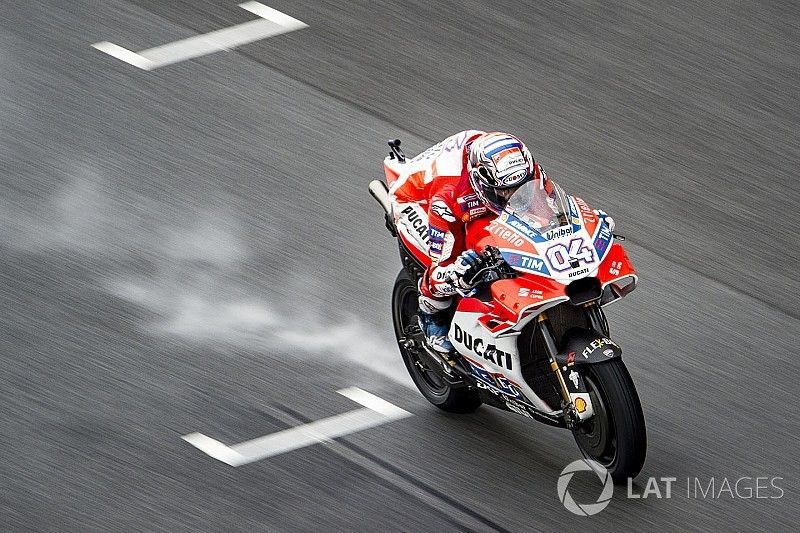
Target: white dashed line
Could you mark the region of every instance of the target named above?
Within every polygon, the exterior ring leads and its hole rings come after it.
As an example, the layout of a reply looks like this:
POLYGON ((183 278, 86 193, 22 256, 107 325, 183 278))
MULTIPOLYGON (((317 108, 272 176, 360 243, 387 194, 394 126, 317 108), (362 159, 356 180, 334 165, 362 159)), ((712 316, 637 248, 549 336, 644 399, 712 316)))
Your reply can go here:
POLYGON ((242 8, 260 17, 260 19, 151 48, 137 53, 107 41, 96 43, 91 46, 101 51, 143 70, 149 70, 195 58, 215 52, 234 49, 239 46, 269 37, 305 28, 307 24, 279 11, 254 1, 238 4, 242 8))
POLYGON ((181 437, 186 441, 213 458, 230 465, 235 466, 243 460, 242 456, 231 448, 216 440, 199 433, 193 433, 181 437))
POLYGON ((186 441, 213 458, 232 466, 239 466, 321 442, 329 441, 334 438, 364 430, 396 420, 412 416, 410 413, 372 394, 355 387, 350 387, 336 392, 366 407, 320 420, 230 446, 199 433, 192 433, 181 437, 186 441))
POLYGON ((91 45, 95 48, 105 53, 141 69, 148 70, 155 68, 152 61, 136 53, 110 42, 105 41, 91 45))

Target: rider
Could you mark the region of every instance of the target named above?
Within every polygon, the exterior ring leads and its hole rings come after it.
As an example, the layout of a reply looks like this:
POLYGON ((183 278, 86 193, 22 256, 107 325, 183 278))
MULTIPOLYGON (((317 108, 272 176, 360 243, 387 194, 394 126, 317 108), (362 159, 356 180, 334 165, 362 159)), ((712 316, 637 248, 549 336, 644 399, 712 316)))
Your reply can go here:
POLYGON ((529 180, 543 177, 544 173, 521 140, 507 133, 468 130, 453 135, 410 160, 406 170, 392 186, 390 191, 399 202, 427 203, 429 230, 429 254, 432 262, 419 283, 419 322, 429 344, 436 351, 445 354, 456 351, 447 337, 449 329, 449 308, 456 293, 472 290, 473 286, 463 276, 469 270, 474 271, 480 268, 484 258, 474 250, 466 248, 465 227, 468 222, 486 216, 500 213, 515 190, 529 180))

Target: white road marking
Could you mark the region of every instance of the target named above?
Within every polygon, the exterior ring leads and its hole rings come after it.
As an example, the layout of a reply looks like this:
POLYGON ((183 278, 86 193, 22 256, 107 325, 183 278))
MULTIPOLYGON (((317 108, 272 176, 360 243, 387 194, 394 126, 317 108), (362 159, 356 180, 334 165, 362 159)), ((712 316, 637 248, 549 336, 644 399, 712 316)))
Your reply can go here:
POLYGON ((192 433, 181 437, 186 441, 213 458, 232 466, 239 466, 321 442, 326 442, 332 439, 411 416, 412 414, 372 394, 355 387, 350 387, 336 392, 366 407, 313 422, 230 446, 199 433, 192 433))
POLYGON ((152 61, 136 53, 110 42, 105 41, 91 45, 95 48, 114 57, 141 69, 148 70, 155 68, 152 61))
POLYGON ((216 440, 199 433, 192 433, 181 437, 183 439, 213 458, 230 465, 235 465, 241 461, 243 457, 231 448, 216 440))
POLYGON ((387 401, 361 389, 356 387, 352 387, 344 389, 338 390, 338 393, 360 404, 389 418, 398 417, 410 416, 410 413, 394 405, 387 401))
POLYGON ((242 8, 260 17, 260 19, 151 48, 137 53, 106 41, 93 44, 93 47, 118 59, 144 70, 152 70, 159 67, 191 59, 219 51, 228 50, 262 39, 308 27, 305 23, 274 9, 254 1, 238 4, 242 8))

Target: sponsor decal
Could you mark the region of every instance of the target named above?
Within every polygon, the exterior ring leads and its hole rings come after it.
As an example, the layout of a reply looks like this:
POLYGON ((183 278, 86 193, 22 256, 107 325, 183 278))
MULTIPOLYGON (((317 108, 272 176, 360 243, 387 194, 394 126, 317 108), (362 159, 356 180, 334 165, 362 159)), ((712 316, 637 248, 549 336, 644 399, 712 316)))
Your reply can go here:
MULTIPOLYGON (((594 351, 605 346, 612 346, 619 347, 615 342, 610 339, 605 337, 601 337, 594 340, 583 350, 582 354, 584 358, 588 358, 594 351)), ((613 350, 606 350, 611 351, 613 356, 613 350)))
POLYGON ((464 331, 456 324, 454 324, 454 339, 456 343, 463 345, 466 349, 471 351, 488 361, 496 365, 501 366, 512 371, 512 357, 510 353, 499 350, 492 344, 486 344, 482 338, 475 337, 464 331))
POLYGON ((448 222, 453 222, 456 220, 454 215, 448 206, 444 202, 440 201, 436 201, 431 204, 431 209, 436 215, 440 217, 444 220, 448 222))
POLYGON ((470 209, 476 208, 481 206, 481 203, 479 199, 476 194, 472 193, 462 197, 457 198, 457 202, 463 211, 466 211, 470 209))
POLYGON ((445 281, 450 271, 442 268, 436 268, 438 269, 434 269, 432 276, 435 282, 436 281, 445 281))
POLYGON ((603 351, 603 354, 607 357, 613 357, 614 353, 613 350, 609 349, 607 349, 603 351))
POLYGON ((544 262, 540 257, 519 252, 508 252, 500 251, 503 257, 509 265, 515 268, 544 275, 550 275, 550 272, 544 262))
POLYGON ((445 239, 446 233, 438 228, 431 226, 428 233, 429 235, 429 248, 432 256, 433 254, 440 255, 443 250, 443 246, 445 239))
POLYGON ((532 419, 532 416, 525 407, 524 405, 512 400, 507 399, 505 402, 506 407, 512 412, 525 416, 532 419))
POLYGON ((504 226, 496 221, 492 221, 488 227, 489 232, 517 247, 524 246, 525 242, 518 234, 513 231, 508 229, 504 226))
POLYGON ((575 352, 573 351, 574 352, 569 352, 567 358, 567 366, 570 366, 574 364, 575 356, 575 352))
POLYGON ((468 219, 474 219, 479 217, 487 213, 488 209, 485 207, 475 207, 477 208, 473 208, 469 209, 468 214, 468 219))
POLYGON ((523 180, 528 174, 528 170, 520 170, 520 171, 499 179, 500 184, 506 187, 513 185, 523 180))
POLYGON ((590 223, 597 223, 597 218, 595 214, 591 208, 581 198, 577 197, 573 197, 576 204, 585 222, 590 223))
POLYGON ((479 386, 481 382, 490 385, 493 387, 485 387, 488 388, 495 388, 495 384, 490 373, 483 367, 478 365, 472 361, 467 358, 467 360, 470 364, 472 371, 473 375, 477 377, 479 381, 479 386))
POLYGON ((429 230, 429 235, 432 240, 444 240, 446 232, 440 229, 430 225, 429 230))
POLYGON ((573 196, 568 196, 568 202, 569 214, 572 219, 574 224, 580 224, 580 220, 578 217, 579 214, 573 196))
POLYGON ((543 242, 543 237, 539 233, 517 217, 513 215, 507 217, 506 224, 535 242, 543 242))
POLYGON ((579 276, 585 274, 589 272, 589 268, 582 268, 584 269, 577 270, 569 273, 568 276, 570 278, 579 276))
POLYGON ((527 168, 525 168, 509 175, 498 179, 498 180, 502 186, 511 186, 521 181, 529 175, 527 168))
POLYGON ((548 231, 543 234, 543 237, 547 240, 553 240, 573 234, 572 228, 568 226, 563 226, 548 231))
POLYGON ((614 275, 618 275, 620 274, 620 270, 622 267, 622 262, 620 261, 612 261, 609 268, 608 273, 614 275))
POLYGON ((491 158, 497 169, 500 172, 507 170, 512 167, 524 163, 524 157, 518 146, 511 145, 507 145, 507 148, 503 149, 491 155, 491 158))
POLYGON ((572 370, 570 374, 568 376, 569 379, 573 384, 576 390, 580 389, 579 388, 579 374, 573 370, 572 370))
POLYGON ((597 236, 594 241, 594 247, 597 252, 598 257, 603 257, 608 248, 613 236, 613 233, 610 228, 606 223, 602 223, 600 226, 599 232, 597 236))
POLYGON ((419 213, 415 210, 413 206, 408 206, 401 211, 401 214, 406 215, 406 219, 410 224, 414 232, 418 234, 422 241, 429 245, 430 241, 428 234, 429 232, 428 227, 422 219, 419 213))
POLYGON ((579 397, 577 397, 574 403, 575 407, 579 414, 585 412, 587 406, 586 402, 583 398, 579 397))
POLYGON ((437 296, 446 297, 455 295, 457 293, 456 289, 452 284, 448 283, 444 283, 437 286, 435 290, 437 296))
POLYGON ((543 291, 536 289, 531 289, 523 287, 518 290, 518 297, 524 298, 528 297, 536 299, 543 299, 543 291))
POLYGON ((525 398, 519 390, 506 378, 501 374, 491 373, 477 363, 467 358, 466 359, 470 365, 473 375, 478 379, 477 383, 478 387, 488 390, 496 394, 502 394, 517 399, 524 400, 525 398))
POLYGON ((493 377, 498 387, 503 393, 513 397, 519 396, 520 394, 517 390, 506 377, 500 374, 492 374, 492 378, 493 377))

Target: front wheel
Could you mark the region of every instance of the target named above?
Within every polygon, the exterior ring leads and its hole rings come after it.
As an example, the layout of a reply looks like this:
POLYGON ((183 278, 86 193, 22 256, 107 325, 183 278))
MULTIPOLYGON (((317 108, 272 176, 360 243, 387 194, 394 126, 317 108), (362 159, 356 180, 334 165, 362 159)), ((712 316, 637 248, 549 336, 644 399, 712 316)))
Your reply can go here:
POLYGON ((467 413, 472 412, 480 406, 481 402, 476 392, 467 388, 455 388, 449 385, 442 377, 442 371, 428 366, 413 349, 409 349, 403 341, 417 325, 418 303, 418 296, 417 285, 409 276, 405 270, 401 270, 395 282, 392 300, 392 311, 394 328, 400 351, 406 367, 415 384, 420 391, 432 404, 445 411, 457 413, 467 413))
POLYGON ((599 463, 606 468, 615 482, 622 483, 628 478, 633 478, 641 471, 645 460, 647 444, 645 422, 639 398, 632 380, 622 360, 614 359, 600 364, 588 365, 583 374, 594 410, 594 416, 572 431, 575 439, 584 456, 599 463))

